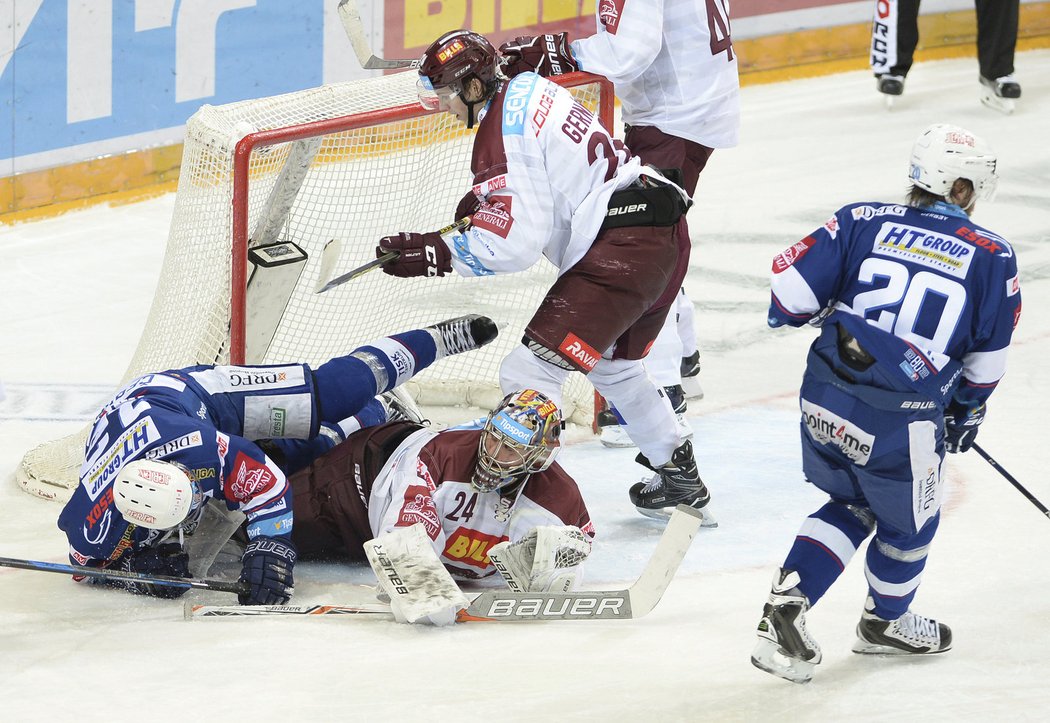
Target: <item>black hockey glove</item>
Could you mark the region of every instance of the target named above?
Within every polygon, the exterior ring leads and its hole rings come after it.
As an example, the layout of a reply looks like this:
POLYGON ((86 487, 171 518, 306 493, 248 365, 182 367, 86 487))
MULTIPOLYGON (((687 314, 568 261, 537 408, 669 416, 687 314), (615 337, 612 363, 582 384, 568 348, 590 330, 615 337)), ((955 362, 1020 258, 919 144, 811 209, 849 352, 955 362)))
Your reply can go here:
POLYGON ((952 403, 947 407, 944 420, 945 428, 945 448, 948 453, 958 453, 968 451, 973 444, 980 425, 984 419, 986 409, 985 405, 970 409, 962 405, 952 403))
MULTIPOLYGON (((182 578, 190 578, 188 555, 178 543, 171 542, 128 552, 121 558, 117 567, 121 571, 156 576, 164 576, 182 578)), ((135 594, 146 595, 169 599, 178 598, 190 588, 185 588, 125 580, 112 580, 109 584, 135 594)))
POLYGON ((238 599, 241 605, 284 605, 294 593, 293 568, 298 554, 292 542, 276 538, 263 536, 255 539, 248 543, 242 557, 242 570, 240 581, 250 584, 250 590, 246 593, 240 593, 238 599))
POLYGON ((502 72, 510 79, 523 72, 533 71, 544 77, 577 71, 579 67, 570 49, 567 32, 534 36, 520 36, 504 43, 500 48, 502 72))
POLYGON ((443 276, 452 271, 451 262, 451 253, 445 243, 437 232, 419 233, 402 232, 397 235, 382 237, 375 252, 377 258, 390 251, 399 251, 399 257, 384 264, 381 268, 387 274, 399 277, 434 276, 443 276))

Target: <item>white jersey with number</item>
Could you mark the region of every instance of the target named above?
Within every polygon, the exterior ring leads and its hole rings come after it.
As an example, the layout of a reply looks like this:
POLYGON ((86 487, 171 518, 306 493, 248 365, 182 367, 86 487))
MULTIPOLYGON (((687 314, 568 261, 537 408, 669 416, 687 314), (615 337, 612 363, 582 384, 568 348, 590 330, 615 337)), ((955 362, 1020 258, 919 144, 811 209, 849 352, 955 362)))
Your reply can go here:
POLYGON ((542 255, 563 272, 579 261, 592 245, 605 218, 613 191, 627 187, 641 175, 664 179, 655 170, 645 166, 602 126, 597 117, 575 100, 570 91, 534 73, 525 72, 508 81, 481 112, 473 152, 474 193, 486 201, 472 217, 471 228, 446 240, 452 255, 452 267, 463 276, 481 276, 522 271, 536 263, 542 255))
POLYGON ((665 133, 692 141, 711 148, 725 148, 737 145, 739 124, 739 84, 736 54, 731 42, 728 0, 597 0, 597 34, 570 43, 581 70, 606 76, 612 81, 622 104, 624 121, 631 125, 656 127, 665 133))
POLYGON ((447 430, 439 433, 428 429, 422 429, 408 437, 387 460, 371 484, 367 509, 371 534, 378 535, 398 527, 422 523, 436 552, 447 569, 459 578, 480 578, 496 572, 488 556, 488 549, 504 540, 517 542, 536 527, 569 525, 578 526, 589 540, 594 537, 594 528, 580 492, 574 480, 555 462, 548 469, 530 476, 516 497, 503 497, 497 492, 479 492, 472 487, 471 480, 476 465, 480 430, 447 430))

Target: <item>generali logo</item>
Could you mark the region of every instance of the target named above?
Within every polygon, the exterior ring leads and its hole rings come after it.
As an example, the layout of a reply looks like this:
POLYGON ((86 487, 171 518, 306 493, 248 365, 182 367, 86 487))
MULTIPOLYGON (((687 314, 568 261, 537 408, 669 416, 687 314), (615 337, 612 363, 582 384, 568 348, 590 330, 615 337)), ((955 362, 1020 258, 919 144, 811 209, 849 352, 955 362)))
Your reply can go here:
POLYGON ((610 34, 616 34, 622 13, 625 0, 600 0, 598 14, 599 20, 610 34))

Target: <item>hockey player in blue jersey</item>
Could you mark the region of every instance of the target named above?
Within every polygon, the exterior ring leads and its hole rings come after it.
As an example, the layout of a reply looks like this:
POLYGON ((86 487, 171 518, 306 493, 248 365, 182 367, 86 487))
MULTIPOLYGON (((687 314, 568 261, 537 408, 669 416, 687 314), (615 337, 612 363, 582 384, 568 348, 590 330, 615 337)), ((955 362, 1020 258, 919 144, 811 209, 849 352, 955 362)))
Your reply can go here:
MULTIPOLYGON (((292 594, 296 550, 290 539, 293 525, 292 497, 287 478, 360 427, 387 421, 386 406, 376 399, 442 357, 479 348, 497 337, 496 326, 487 316, 469 315, 377 340, 314 368, 304 364, 261 366, 196 366, 143 375, 122 390, 98 413, 88 439, 78 486, 57 521, 68 538, 72 563, 156 575, 189 577, 189 560, 181 537, 194 531, 209 497, 246 514, 248 541, 242 560, 242 578, 251 590, 240 595, 241 604, 285 604, 292 594)), ((88 578, 82 581, 107 584, 139 594, 176 598, 186 590, 119 579, 88 578)))
POLYGON ((958 127, 938 123, 923 132, 913 147, 907 204, 863 203, 844 206, 819 229, 773 259, 769 326, 814 324, 822 329, 810 349, 800 392, 803 471, 808 481, 829 495, 830 501, 807 518, 776 575, 760 621, 752 662, 763 670, 798 683, 808 682, 822 652, 806 628, 805 613, 824 595, 865 540, 875 532, 864 559, 868 593, 853 649, 855 653, 927 654, 948 651, 952 642, 950 627, 910 611, 939 521, 944 453, 967 452, 984 417, 987 400, 1005 371, 1006 354, 1021 308, 1016 259, 1006 240, 969 220, 977 198, 990 199, 997 184, 996 157, 981 139, 958 127))

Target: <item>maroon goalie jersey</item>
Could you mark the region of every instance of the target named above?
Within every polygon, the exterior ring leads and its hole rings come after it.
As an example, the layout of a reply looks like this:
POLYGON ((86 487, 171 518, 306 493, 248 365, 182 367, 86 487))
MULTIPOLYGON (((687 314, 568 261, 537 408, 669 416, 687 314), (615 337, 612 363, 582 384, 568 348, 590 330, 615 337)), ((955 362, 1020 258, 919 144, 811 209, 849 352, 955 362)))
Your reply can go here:
POLYGON ((291 479, 297 519, 293 537, 302 559, 341 559, 364 560, 362 543, 395 527, 422 523, 444 565, 459 578, 480 578, 496 572, 488 558, 488 549, 504 540, 519 541, 530 529, 544 525, 575 525, 593 539, 593 526, 577 484, 556 462, 546 471, 532 475, 518 494, 505 497, 496 492, 478 493, 471 485, 481 431, 473 429, 437 432, 408 422, 396 422, 359 431, 291 479))

